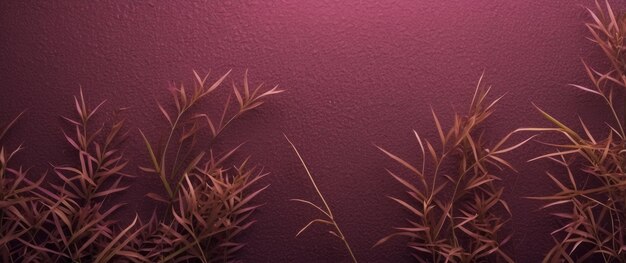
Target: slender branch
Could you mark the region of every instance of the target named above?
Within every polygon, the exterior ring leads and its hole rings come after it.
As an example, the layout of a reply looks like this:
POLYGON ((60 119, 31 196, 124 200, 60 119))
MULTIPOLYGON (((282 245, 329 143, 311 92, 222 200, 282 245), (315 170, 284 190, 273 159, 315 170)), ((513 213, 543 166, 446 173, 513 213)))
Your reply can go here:
POLYGON ((358 262, 351 248, 339 226, 335 220, 332 212, 324 197, 318 187, 304 160, 303 159, 295 146, 287 136, 283 134, 286 139, 289 143, 299 159, 308 176, 318 195, 321 199, 323 203, 330 220, 335 228, 339 237, 343 242, 349 253, 354 263, 358 262))

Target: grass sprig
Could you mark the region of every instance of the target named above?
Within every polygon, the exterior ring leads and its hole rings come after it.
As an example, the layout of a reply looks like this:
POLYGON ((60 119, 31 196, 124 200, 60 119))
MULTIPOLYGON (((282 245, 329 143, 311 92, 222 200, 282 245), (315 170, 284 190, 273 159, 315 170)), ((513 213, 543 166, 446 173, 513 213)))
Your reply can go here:
POLYGON ((351 258, 353 262, 357 263, 357 260, 350 245, 335 219, 331 209, 323 195, 316 184, 314 179, 305 162, 296 147, 286 135, 284 136, 291 146, 298 158, 318 195, 323 203, 323 207, 317 205, 310 201, 302 199, 290 199, 293 201, 299 202, 310 206, 321 212, 325 218, 320 218, 312 220, 297 232, 296 236, 298 236, 311 226, 315 224, 320 224, 332 226, 334 230, 330 230, 329 233, 338 238, 344 243, 345 247, 351 258))

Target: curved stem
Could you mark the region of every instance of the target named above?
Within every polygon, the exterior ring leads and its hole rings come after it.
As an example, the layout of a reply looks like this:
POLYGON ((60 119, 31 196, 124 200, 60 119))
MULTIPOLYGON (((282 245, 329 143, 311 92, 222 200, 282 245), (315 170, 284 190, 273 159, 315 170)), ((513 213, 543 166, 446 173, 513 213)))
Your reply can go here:
POLYGON ((178 115, 175 121, 172 125, 168 138, 162 152, 161 157, 160 167, 158 167, 160 174, 161 179, 167 192, 168 192, 168 196, 172 199, 174 198, 174 194, 169 183, 169 182, 166 177, 165 164, 165 159, 167 154, 167 150, 168 148, 179 121, 183 114, 184 114, 185 110, 182 110, 178 115))
POLYGON ((334 217, 331 210, 321 192, 317 186, 314 179, 307 166, 300 154, 295 146, 289 139, 285 134, 285 137, 292 147, 304 168, 312 184, 318 195, 321 199, 331 219, 335 218, 334 217))
POLYGON ((335 228, 339 237, 343 242, 349 253, 353 262, 357 263, 358 262, 350 246, 342 232, 339 226, 336 222, 330 208, 318 187, 315 182, 315 181, 306 164, 295 146, 286 135, 284 135, 286 139, 289 143, 299 159, 316 191, 318 195, 322 201, 331 221, 335 228))

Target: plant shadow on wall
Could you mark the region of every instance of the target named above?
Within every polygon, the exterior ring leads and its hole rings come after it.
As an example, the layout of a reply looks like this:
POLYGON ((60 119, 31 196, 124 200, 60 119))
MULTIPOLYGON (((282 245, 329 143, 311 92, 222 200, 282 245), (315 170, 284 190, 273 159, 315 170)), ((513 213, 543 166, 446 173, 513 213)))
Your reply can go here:
MULTIPOLYGON (((53 172, 60 184, 43 185, 44 175, 33 181, 29 179, 25 170, 13 167, 8 161, 22 148, 11 151, 3 147, 0 151, 0 261, 5 262, 228 262, 235 260, 235 253, 243 247, 235 238, 253 224, 251 216, 257 206, 252 200, 268 186, 253 190, 254 184, 267 173, 250 165, 247 158, 234 166, 228 166, 228 160, 239 147, 222 154, 213 153, 212 143, 229 124, 244 114, 262 105, 266 98, 281 92, 278 88, 264 89, 261 85, 251 90, 246 73, 241 89, 233 83, 233 97, 229 96, 218 119, 212 118, 197 108, 197 102, 206 98, 220 86, 229 72, 210 85, 206 82, 209 74, 201 78, 195 71, 194 89, 188 90, 183 86, 171 89, 176 111, 170 114, 162 104, 157 105, 170 125, 165 143, 156 147, 141 133, 147 147, 152 167, 141 167, 146 172, 155 174, 162 182, 168 196, 149 193, 149 197, 166 203, 168 209, 163 216, 154 214, 146 223, 137 217, 128 226, 122 227, 110 216, 124 204, 108 202, 109 197, 127 190, 130 186, 122 182, 132 176, 124 172, 128 162, 123 157, 121 147, 128 133, 123 129, 125 119, 119 118, 121 111, 116 111, 113 125, 93 126, 92 119, 104 103, 92 109, 86 105, 81 89, 80 98, 75 98, 76 118, 63 118, 73 127, 64 133, 65 139, 75 152, 74 165, 53 166, 53 172), (211 138, 201 138, 200 131, 205 126, 210 130, 211 138), (199 149, 199 141, 209 142, 209 148, 203 151, 199 149), (231 108, 231 100, 236 100, 236 106, 231 108)), ((19 116, 1 130, 0 141, 17 120, 19 116)))
POLYGON ((395 237, 406 237, 410 240, 407 245, 415 259, 421 262, 515 262, 504 248, 512 236, 506 232, 505 226, 511 217, 511 211, 503 196, 504 188, 498 184, 502 179, 500 175, 505 168, 515 171, 512 165, 505 159, 504 155, 517 149, 533 138, 532 136, 513 145, 509 144, 513 136, 528 129, 518 129, 508 134, 490 147, 487 141, 489 137, 479 127, 494 111, 494 107, 501 97, 491 102, 486 101, 491 88, 483 85, 481 76, 472 99, 467 116, 455 114, 453 124, 449 130, 445 131, 433 109, 432 114, 441 145, 434 145, 429 140, 421 138, 418 133, 414 131, 415 138, 421 152, 421 163, 415 165, 396 155, 382 148, 378 147, 384 154, 405 168, 411 177, 407 178, 401 174, 386 170, 392 177, 407 189, 408 198, 389 197, 411 213, 406 219, 408 225, 395 228, 396 232, 378 241, 374 246, 378 246, 395 237))
POLYGON ((555 244, 544 258, 544 262, 626 262, 626 152, 624 127, 626 114, 617 110, 625 106, 623 96, 617 96, 626 86, 626 47, 625 43, 626 31, 626 15, 616 15, 608 1, 603 6, 596 2, 596 11, 587 9, 593 20, 586 25, 592 35, 591 39, 603 52, 611 67, 604 71, 599 71, 582 62, 592 86, 570 85, 604 101, 612 119, 606 125, 607 135, 593 134, 581 118, 580 122, 582 130, 577 132, 546 112, 537 107, 541 114, 556 127, 538 128, 537 130, 563 135, 566 143, 544 143, 554 147, 555 151, 538 157, 532 160, 550 160, 560 167, 561 174, 546 173, 560 191, 549 195, 534 198, 545 202, 544 209, 555 207, 559 208, 554 214, 564 225, 552 233, 555 244))

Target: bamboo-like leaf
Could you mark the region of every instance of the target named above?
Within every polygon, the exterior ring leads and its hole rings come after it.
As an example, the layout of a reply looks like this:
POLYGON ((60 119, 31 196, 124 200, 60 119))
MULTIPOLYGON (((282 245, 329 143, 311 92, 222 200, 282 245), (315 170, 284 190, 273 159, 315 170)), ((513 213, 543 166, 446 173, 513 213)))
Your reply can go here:
POLYGON ((125 235, 136 225, 138 216, 135 214, 135 218, 132 223, 118 234, 115 238, 113 238, 109 244, 99 253, 94 262, 109 262, 114 256, 119 254, 125 246, 137 236, 146 226, 140 227, 133 233, 129 236, 125 235), (126 238, 123 241, 122 238, 126 238))
MULTIPOLYGON (((403 179, 391 172, 392 171, 387 170, 388 173, 395 179, 407 188, 418 197, 420 201, 424 201, 426 198, 424 194, 413 185, 407 181, 403 179)), ((427 186, 424 181, 424 187, 428 187, 427 186)))
POLYGON ((26 111, 23 111, 21 112, 7 124, 4 126, 0 132, 0 139, 4 138, 4 137, 6 134, 15 124, 21 117, 25 112, 26 111))
POLYGON ((402 165, 417 175, 421 177, 423 176, 419 170, 404 160, 393 154, 389 152, 378 146, 376 146, 378 149, 384 153, 389 157, 402 165))
POLYGON ((315 223, 318 223, 330 225, 334 225, 333 223, 327 220, 319 219, 315 219, 309 222, 309 223, 299 230, 297 234, 296 233, 296 237, 300 235, 303 232, 309 227, 315 223))
POLYGON ((173 125, 172 119, 171 118, 167 112, 160 103, 157 102, 157 106, 158 106, 161 112, 166 119, 170 125, 171 128, 173 125))
POLYGON ((573 84, 568 84, 571 86, 590 93, 602 96, 603 94, 598 91, 593 90, 579 85, 573 84))
POLYGON ((446 138, 438 118, 432 107, 431 106, 431 111, 433 118, 434 119, 438 134, 439 134, 440 140, 442 142, 442 146, 446 144, 446 138))
POLYGON ((536 109, 547 119, 558 127, 560 128, 569 135, 578 141, 582 140, 579 135, 572 130, 568 127, 544 111, 534 104, 533 104, 536 109))
POLYGON ((406 236, 414 238, 415 237, 419 237, 419 236, 411 232, 399 232, 387 236, 381 239, 374 244, 372 248, 377 247, 385 243, 392 238, 399 236, 406 236))
POLYGON ((146 146, 151 159, 154 167, 157 172, 159 172, 160 168, 160 166, 152 147, 144 133, 139 129, 139 131, 143 139, 146 146))
POLYGON ((289 199, 292 201, 300 202, 311 206, 318 210, 328 217, 329 218, 331 217, 327 212, 320 207, 316 205, 309 201, 301 199, 289 199))
POLYGON ((415 208, 404 201, 400 199, 394 197, 388 196, 388 197, 401 205, 419 217, 424 217, 424 214, 415 208))
POLYGON ((194 75, 196 78, 197 83, 200 87, 204 87, 205 83, 207 79, 210 74, 210 71, 202 78, 199 76, 196 70, 193 70, 194 75))
POLYGON ((217 88, 229 74, 230 74, 231 70, 229 70, 216 81, 214 83, 211 87, 209 87, 203 95, 205 95, 211 92, 217 88))
POLYGON ((534 135, 522 141, 521 142, 507 148, 491 152, 494 154, 501 154, 509 152, 515 150, 520 147, 524 145, 536 137, 538 135, 534 135))
POLYGON ((528 160, 528 162, 532 162, 541 159, 543 159, 555 156, 564 156, 570 154, 574 154, 581 153, 581 150, 579 149, 573 149, 575 150, 562 151, 546 154, 528 160))

